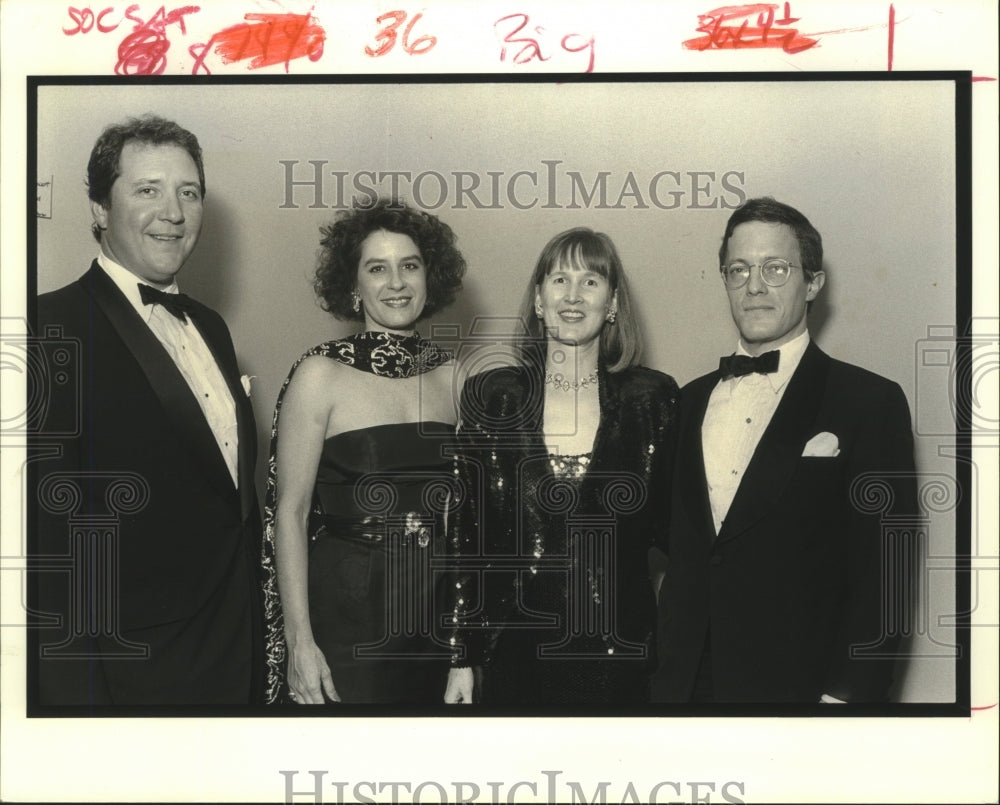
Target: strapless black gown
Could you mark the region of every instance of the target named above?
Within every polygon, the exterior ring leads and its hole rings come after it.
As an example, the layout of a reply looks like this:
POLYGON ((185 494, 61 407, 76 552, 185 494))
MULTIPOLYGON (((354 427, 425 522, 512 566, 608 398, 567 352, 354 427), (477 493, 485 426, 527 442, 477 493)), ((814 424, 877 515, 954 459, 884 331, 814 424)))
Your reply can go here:
POLYGON ((443 570, 431 561, 444 555, 441 515, 445 509, 452 461, 442 448, 453 440, 454 428, 444 423, 421 422, 383 425, 343 432, 325 440, 319 465, 309 530, 308 594, 312 632, 329 665, 337 691, 344 703, 442 703, 448 670, 449 648, 445 640, 434 634, 434 615, 439 611, 437 591, 443 570))

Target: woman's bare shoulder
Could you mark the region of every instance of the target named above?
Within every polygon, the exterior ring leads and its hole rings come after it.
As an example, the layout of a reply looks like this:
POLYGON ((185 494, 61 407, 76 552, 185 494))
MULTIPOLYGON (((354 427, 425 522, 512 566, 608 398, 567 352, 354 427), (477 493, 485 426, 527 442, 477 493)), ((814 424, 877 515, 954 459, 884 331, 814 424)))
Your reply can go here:
POLYGON ((336 399, 350 393, 351 377, 355 370, 345 364, 321 354, 304 357, 296 367, 285 394, 313 401, 332 404, 336 399))

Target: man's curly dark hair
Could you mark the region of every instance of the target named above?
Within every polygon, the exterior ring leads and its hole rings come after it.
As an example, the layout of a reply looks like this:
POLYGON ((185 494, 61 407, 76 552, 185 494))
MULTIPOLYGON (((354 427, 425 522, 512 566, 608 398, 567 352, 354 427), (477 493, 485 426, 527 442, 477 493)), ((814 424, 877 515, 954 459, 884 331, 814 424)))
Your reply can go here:
POLYGON ((338 213, 334 223, 321 228, 321 249, 313 285, 324 310, 343 320, 364 321, 364 311, 355 311, 352 306, 352 294, 357 284, 357 274, 362 244, 371 233, 382 230, 409 236, 417 247, 426 266, 427 301, 417 320, 426 318, 451 305, 461 287, 467 263, 456 245, 456 237, 449 226, 430 213, 410 208, 403 202, 390 199, 378 199, 373 206, 360 206, 338 213))

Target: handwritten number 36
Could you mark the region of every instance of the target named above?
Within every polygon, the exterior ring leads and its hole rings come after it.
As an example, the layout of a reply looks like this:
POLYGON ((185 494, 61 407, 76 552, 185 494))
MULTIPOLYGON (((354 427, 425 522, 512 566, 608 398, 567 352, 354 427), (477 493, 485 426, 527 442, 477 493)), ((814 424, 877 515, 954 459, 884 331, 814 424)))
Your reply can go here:
MULTIPOLYGON (((378 32, 376 39, 378 46, 375 50, 366 45, 364 50, 369 57, 378 57, 386 54, 395 46, 398 29, 406 21, 408 14, 403 11, 391 11, 377 17, 376 23, 380 25, 390 20, 392 21, 378 32)), ((407 54, 414 55, 425 53, 434 47, 437 41, 436 36, 424 35, 411 42, 410 35, 416 23, 422 16, 422 12, 418 12, 411 19, 402 34, 402 47, 407 54)))

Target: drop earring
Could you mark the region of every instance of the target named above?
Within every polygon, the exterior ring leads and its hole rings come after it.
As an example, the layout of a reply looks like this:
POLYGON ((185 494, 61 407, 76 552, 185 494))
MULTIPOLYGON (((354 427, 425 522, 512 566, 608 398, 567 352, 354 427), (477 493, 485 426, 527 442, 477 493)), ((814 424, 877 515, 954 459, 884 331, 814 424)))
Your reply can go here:
POLYGON ((360 312, 361 302, 361 297, 358 291, 356 289, 352 291, 352 307, 355 313, 360 312))

